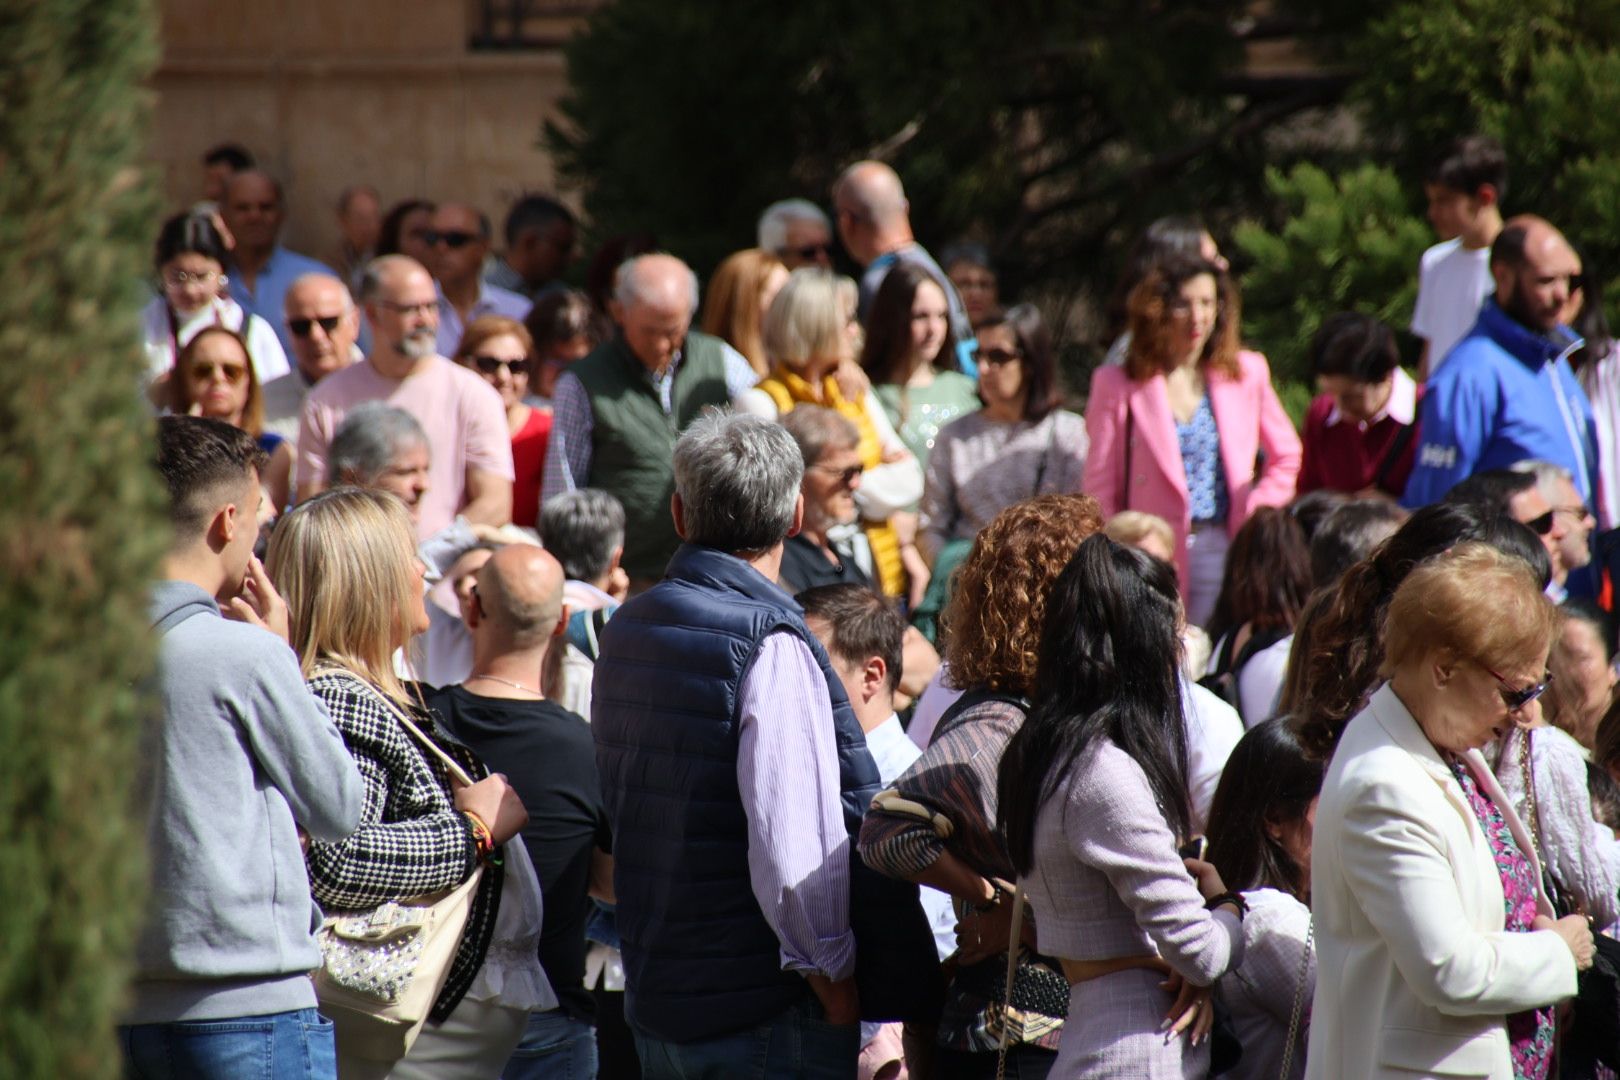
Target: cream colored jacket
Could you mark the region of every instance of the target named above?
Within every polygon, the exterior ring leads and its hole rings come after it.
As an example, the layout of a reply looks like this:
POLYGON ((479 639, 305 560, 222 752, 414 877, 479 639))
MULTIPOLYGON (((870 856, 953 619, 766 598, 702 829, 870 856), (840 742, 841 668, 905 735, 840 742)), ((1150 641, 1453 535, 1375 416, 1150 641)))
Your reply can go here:
MULTIPOLYGON (((1504 1020, 1506 1015, 1573 996, 1577 987, 1574 957, 1554 932, 1506 933, 1502 884, 1490 849, 1457 781, 1393 690, 1386 684, 1347 726, 1327 773, 1316 817, 1312 863, 1312 901, 1318 968, 1307 1058, 1307 1078, 1513 1077, 1504 1020)), ((1476 751, 1471 753, 1484 792, 1497 802, 1521 848, 1534 859, 1526 832, 1476 751)), ((1543 914, 1553 914, 1544 896, 1539 898, 1543 914)))

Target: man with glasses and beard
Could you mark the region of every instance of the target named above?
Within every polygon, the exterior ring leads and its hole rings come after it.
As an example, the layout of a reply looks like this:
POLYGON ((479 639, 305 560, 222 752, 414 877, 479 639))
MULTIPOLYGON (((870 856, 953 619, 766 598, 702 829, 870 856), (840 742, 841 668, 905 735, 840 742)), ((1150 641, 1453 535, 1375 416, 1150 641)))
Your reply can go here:
POLYGON ((299 502, 325 487, 327 453, 333 436, 349 410, 365 401, 384 401, 413 415, 427 434, 431 450, 429 486, 421 501, 417 521, 420 538, 433 536, 460 515, 472 524, 504 525, 510 521, 514 470, 504 408, 497 392, 478 375, 438 354, 439 296, 430 274, 416 260, 399 255, 376 258, 364 273, 360 300, 373 337, 372 349, 362 361, 327 376, 310 393, 304 405, 299 435, 297 491, 299 502))
POLYGON ((1568 299, 1571 280, 1582 272, 1579 257, 1559 231, 1540 217, 1522 216, 1510 220, 1493 245, 1489 262, 1497 292, 1484 306, 1476 323, 1429 381, 1421 405, 1417 459, 1402 502, 1412 509, 1436 501, 1461 480, 1479 471, 1508 467, 1526 459, 1547 461, 1570 471, 1582 504, 1592 505, 1595 470, 1595 430, 1590 404, 1565 359, 1581 342, 1558 318, 1568 299))
POLYGON ((491 245, 491 228, 487 216, 468 205, 447 203, 438 206, 433 215, 431 227, 424 237, 432 252, 429 264, 437 283, 438 295, 437 350, 444 356, 455 356, 465 327, 481 315, 500 315, 522 323, 532 304, 524 296, 484 281, 482 276, 491 245))

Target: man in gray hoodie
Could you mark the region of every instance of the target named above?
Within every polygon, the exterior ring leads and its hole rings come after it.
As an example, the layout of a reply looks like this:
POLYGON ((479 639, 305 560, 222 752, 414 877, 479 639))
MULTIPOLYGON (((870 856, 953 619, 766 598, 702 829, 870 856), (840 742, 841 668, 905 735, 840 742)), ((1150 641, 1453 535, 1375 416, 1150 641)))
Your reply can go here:
POLYGON ((359 773, 326 709, 309 693, 288 640, 288 611, 253 552, 262 495, 258 472, 267 459, 251 436, 225 423, 200 418, 166 417, 159 421, 158 467, 167 485, 174 538, 150 607, 155 631, 161 638, 157 684, 163 716, 143 749, 142 766, 149 774, 148 845, 153 877, 147 920, 137 944, 130 1007, 120 1031, 127 1076, 167 1080, 254 1077, 336 1080, 332 1025, 318 1014, 310 973, 322 960, 313 933, 322 916, 311 895, 298 831, 328 842, 347 836, 359 823, 364 791, 359 773))

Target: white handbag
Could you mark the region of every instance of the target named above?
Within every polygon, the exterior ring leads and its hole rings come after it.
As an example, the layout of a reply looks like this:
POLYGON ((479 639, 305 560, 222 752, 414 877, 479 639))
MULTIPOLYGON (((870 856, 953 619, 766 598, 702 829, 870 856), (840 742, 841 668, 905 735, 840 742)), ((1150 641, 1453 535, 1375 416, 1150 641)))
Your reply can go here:
MULTIPOLYGON (((344 1054, 382 1062, 403 1059, 418 1035, 449 976, 484 869, 481 863, 463 883, 450 889, 402 901, 389 901, 369 910, 336 913, 325 918, 316 934, 324 961, 313 977, 321 1013, 334 1022, 336 1040, 344 1054)), ((389 707, 413 738, 444 763, 451 776, 465 785, 473 783, 464 769, 433 743, 403 711, 389 707)))

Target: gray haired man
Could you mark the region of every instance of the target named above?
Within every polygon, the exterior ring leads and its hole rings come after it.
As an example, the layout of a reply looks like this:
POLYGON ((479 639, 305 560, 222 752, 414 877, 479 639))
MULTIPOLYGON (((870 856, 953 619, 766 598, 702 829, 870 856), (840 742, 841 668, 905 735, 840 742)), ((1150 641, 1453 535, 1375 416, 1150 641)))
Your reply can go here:
POLYGON ((853 854, 852 836, 880 782, 864 736, 824 649, 806 627, 799 606, 775 584, 784 542, 801 525, 803 460, 792 438, 778 425, 742 415, 710 415, 692 422, 673 449, 671 517, 682 541, 661 582, 624 604, 603 632, 591 710, 604 798, 615 841, 615 891, 627 986, 626 1010, 646 1077, 853 1075, 861 1019, 921 1019, 913 992, 925 988, 936 960, 914 887, 874 876, 853 854))
POLYGON ((832 222, 820 207, 806 199, 792 198, 773 203, 762 213, 757 225, 757 246, 777 256, 790 271, 809 264, 831 269, 832 222))
POLYGON ((657 253, 632 258, 619 269, 610 312, 619 332, 569 369, 557 381, 553 401, 553 426, 546 454, 542 501, 579 487, 596 487, 617 497, 626 511, 625 569, 636 592, 657 581, 679 542, 667 511, 674 485, 671 461, 676 437, 708 408, 726 405, 758 380, 742 355, 718 339, 690 328, 698 300, 697 278, 689 267, 671 254, 657 253))

